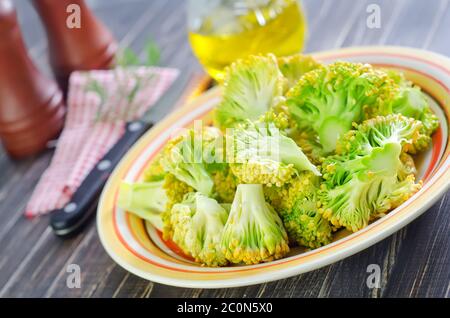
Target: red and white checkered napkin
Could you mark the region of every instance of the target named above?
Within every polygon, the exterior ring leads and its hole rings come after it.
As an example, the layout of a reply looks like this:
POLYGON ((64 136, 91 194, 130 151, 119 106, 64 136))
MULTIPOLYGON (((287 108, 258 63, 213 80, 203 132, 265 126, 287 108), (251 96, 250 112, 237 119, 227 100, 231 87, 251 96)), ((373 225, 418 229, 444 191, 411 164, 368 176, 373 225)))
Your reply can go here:
POLYGON ((178 70, 165 68, 144 67, 110 70, 100 70, 84 72, 75 72, 70 76, 67 104, 67 114, 65 127, 58 141, 55 153, 49 166, 42 176, 34 191, 25 211, 26 216, 31 217, 61 208, 70 201, 71 197, 94 166, 123 135, 126 122, 141 117, 149 107, 153 106, 178 76, 178 70))

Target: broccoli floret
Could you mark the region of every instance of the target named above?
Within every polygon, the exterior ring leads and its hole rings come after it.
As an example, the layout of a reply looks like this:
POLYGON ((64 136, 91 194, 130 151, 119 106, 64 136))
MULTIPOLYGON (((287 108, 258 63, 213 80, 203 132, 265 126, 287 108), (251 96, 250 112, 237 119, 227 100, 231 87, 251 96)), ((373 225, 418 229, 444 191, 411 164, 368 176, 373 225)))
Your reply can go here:
POLYGON ((316 248, 330 243, 332 238, 332 228, 330 223, 325 219, 321 215, 318 211, 317 200, 317 192, 320 178, 309 172, 302 172, 289 183, 281 187, 264 187, 265 195, 268 201, 280 215, 282 219, 290 241, 309 248, 316 248))
POLYGON ((179 180, 184 182, 196 190, 208 196, 212 194, 213 186, 214 184, 211 176, 208 171, 207 164, 205 161, 203 149, 207 141, 202 137, 206 134, 192 129, 187 131, 183 134, 173 139, 168 143, 163 151, 163 155, 161 159, 161 163, 165 171, 173 175, 179 180))
POLYGON ((232 185, 228 184, 228 188, 220 183, 220 179, 221 171, 227 169, 223 152, 223 138, 220 130, 214 127, 205 127, 201 129, 196 129, 194 124, 194 129, 188 130, 181 135, 171 140, 164 149, 160 161, 167 173, 165 177, 164 187, 168 197, 168 201, 166 210, 162 216, 164 224, 164 238, 169 238, 173 235, 173 231, 170 221, 172 208, 174 204, 181 202, 186 194, 191 192, 198 191, 208 196, 221 198, 222 195, 229 196, 231 191, 232 185), (225 188, 228 192, 224 193, 225 188))
POLYGON ((410 175, 416 175, 417 172, 414 160, 412 156, 404 152, 402 152, 400 156, 400 160, 402 163, 402 170, 399 171, 399 176, 400 180, 404 180, 405 179, 410 175))
POLYGON ((320 164, 322 159, 326 156, 326 154, 323 149, 321 145, 318 137, 314 130, 310 129, 304 129, 300 130, 296 129, 290 133, 289 137, 291 137, 302 150, 311 162, 316 165, 320 164))
POLYGON ((237 179, 230 170, 229 165, 225 165, 223 168, 212 173, 214 184, 214 191, 217 195, 219 202, 231 203, 234 197, 238 183, 237 179))
POLYGON ((266 200, 274 209, 282 215, 283 211, 290 210, 294 207, 295 202, 300 193, 308 192, 318 187, 320 178, 314 175, 312 172, 305 171, 300 173, 288 182, 281 186, 265 186, 263 187, 266 200))
POLYGON ((241 122, 247 120, 256 120, 268 110, 282 99, 285 80, 278 67, 276 57, 271 54, 264 56, 251 56, 244 60, 240 60, 234 63, 228 68, 224 83, 223 92, 223 99, 216 109, 215 114, 215 121, 217 125, 222 128, 232 127, 241 122))
POLYGON ((283 104, 279 104, 271 109, 258 120, 258 123, 267 124, 272 124, 287 136, 293 139, 303 152, 313 164, 319 164, 322 157, 326 155, 323 150, 316 133, 312 128, 306 129, 304 126, 300 131, 297 124, 291 115, 287 107, 283 104))
POLYGON ((289 238, 300 245, 313 249, 323 246, 330 243, 332 238, 332 228, 328 220, 327 220, 319 213, 314 193, 309 196, 305 196, 304 198, 299 198, 296 202, 293 209, 288 212, 283 214, 282 217, 284 225, 288 233, 289 238))
POLYGON ((160 160, 163 154, 159 153, 158 153, 145 170, 144 173, 143 181, 148 182, 158 181, 163 180, 166 174, 160 160))
POLYGON ((398 144, 391 143, 373 150, 372 155, 352 160, 346 157, 328 159, 331 163, 326 162, 327 168, 336 169, 332 174, 336 176, 332 178, 326 177, 319 193, 319 199, 322 206, 318 211, 336 227, 344 226, 349 230, 355 232, 367 226, 370 220, 383 216, 387 212, 404 202, 421 188, 422 183, 415 183, 414 175, 408 175, 403 181, 399 176, 401 168, 401 161, 394 159, 399 157, 401 149, 398 144))
POLYGON ((391 70, 388 73, 396 82, 399 86, 399 90, 397 95, 389 106, 389 108, 384 111, 382 115, 385 115, 391 113, 397 113, 422 121, 424 125, 424 133, 430 135, 438 128, 439 124, 437 116, 432 113, 427 99, 425 95, 418 86, 414 86, 412 82, 407 80, 402 73, 391 70))
POLYGON ((370 151, 371 148, 381 146, 392 141, 400 143, 404 152, 415 154, 419 151, 425 150, 430 144, 431 138, 423 132, 423 123, 412 118, 408 118, 399 114, 384 116, 380 116, 367 120, 361 124, 356 126, 356 130, 351 131, 346 134, 338 141, 336 152, 337 154, 357 152, 360 153, 370 151))
POLYGON ((201 150, 203 162, 208 172, 212 173, 217 170, 222 170, 226 167, 225 156, 225 150, 224 137, 222 133, 217 127, 207 126, 196 132, 196 139, 201 135, 201 143, 199 140, 198 144, 201 144, 201 150))
POLYGON ((322 65, 310 56, 299 54, 285 57, 278 57, 278 62, 279 68, 283 75, 287 80, 287 89, 292 88, 299 80, 304 74, 321 66, 322 65))
POLYGON ((180 203, 183 199, 186 194, 196 190, 184 182, 179 180, 173 174, 167 173, 164 179, 163 187, 165 190, 168 198, 167 205, 167 210, 170 210, 175 203, 180 203))
POLYGON ((362 123, 357 130, 344 136, 344 146, 339 149, 339 154, 326 158, 322 166, 324 180, 318 193, 321 206, 319 212, 336 227, 343 226, 352 231, 356 231, 368 225, 370 220, 382 216, 390 210, 400 205, 421 188, 422 182, 416 184, 414 175, 406 173, 412 169, 407 157, 402 154, 419 140, 420 122, 397 115, 392 115, 387 117, 378 117, 362 123))
POLYGON ((170 220, 172 208, 175 204, 182 202, 186 194, 193 192, 195 190, 184 182, 179 180, 172 174, 168 173, 165 177, 163 187, 166 193, 167 197, 166 209, 161 216, 163 223, 163 235, 164 239, 168 239, 172 236, 173 232, 170 220))
POLYGON ((337 62, 330 65, 320 67, 305 74, 300 80, 287 94, 287 105, 300 130, 307 129, 313 129, 317 135, 325 153, 331 153, 335 148, 338 137, 350 130, 353 122, 363 121, 365 109, 373 107, 378 109, 380 105, 390 101, 396 92, 397 85, 385 72, 378 70, 367 64, 343 62, 337 62))
POLYGON ((156 181, 152 182, 134 183, 122 182, 120 186, 118 201, 118 206, 123 209, 138 216, 139 217, 148 221, 156 228, 161 231, 163 230, 162 213, 165 211, 168 200, 167 194, 163 186, 164 181, 156 181))
POLYGON ((248 162, 240 164, 235 164, 231 165, 232 172, 238 179, 242 183, 258 183, 270 186, 274 185, 276 186, 280 186, 288 182, 297 174, 297 170, 291 165, 284 165, 278 161, 258 159, 260 160, 249 160, 248 162))
POLYGON ((296 127, 294 122, 291 117, 286 107, 282 104, 272 108, 259 118, 257 122, 258 124, 265 125, 272 124, 281 131, 287 133, 294 127, 296 127))
POLYGON ((312 171, 315 175, 320 175, 319 171, 308 159, 292 139, 284 135, 272 124, 260 124, 248 123, 247 127, 234 129, 232 135, 227 135, 227 158, 231 164, 231 170, 241 183, 255 183, 280 186, 288 181, 301 171, 312 171))
POLYGON ((214 267, 226 265, 228 263, 222 251, 221 242, 223 230, 228 217, 228 211, 215 200, 207 197, 202 194, 197 192, 187 194, 183 202, 174 205, 171 212, 170 220, 173 231, 172 239, 186 254, 190 255, 198 262, 204 265, 214 267))
POLYGON ((228 220, 223 231, 222 242, 223 252, 226 258, 233 263, 255 264, 281 258, 289 252, 288 241, 287 235, 280 218, 277 213, 265 200, 262 185, 258 184, 240 184, 237 189, 228 220))

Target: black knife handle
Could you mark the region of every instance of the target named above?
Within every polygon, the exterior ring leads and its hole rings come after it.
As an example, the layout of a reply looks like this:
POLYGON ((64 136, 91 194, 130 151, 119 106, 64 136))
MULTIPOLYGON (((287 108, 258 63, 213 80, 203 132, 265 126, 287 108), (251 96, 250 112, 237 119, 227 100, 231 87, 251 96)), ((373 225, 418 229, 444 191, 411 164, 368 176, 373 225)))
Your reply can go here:
POLYGON ((50 219, 50 224, 55 234, 62 237, 70 236, 78 232, 86 223, 95 211, 95 204, 106 181, 113 170, 128 150, 152 125, 142 121, 127 122, 125 133, 121 138, 95 166, 84 180, 72 197, 71 201, 59 210, 52 211, 50 219))

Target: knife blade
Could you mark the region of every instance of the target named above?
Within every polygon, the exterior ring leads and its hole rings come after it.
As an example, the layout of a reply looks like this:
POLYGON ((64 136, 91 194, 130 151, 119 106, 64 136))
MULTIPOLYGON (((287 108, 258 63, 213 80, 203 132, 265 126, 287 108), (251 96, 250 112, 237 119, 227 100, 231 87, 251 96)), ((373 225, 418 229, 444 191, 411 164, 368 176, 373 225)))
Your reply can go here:
POLYGON ((159 120, 167 111, 179 99, 188 83, 190 76, 184 74, 179 76, 170 89, 171 94, 166 94, 138 120, 132 121, 126 124, 124 135, 118 141, 104 156, 88 174, 70 200, 62 209, 51 211, 50 221, 50 225, 56 235, 62 237, 69 237, 79 232, 89 220, 96 210, 96 203, 101 192, 110 174, 122 158, 135 142, 149 129, 153 126, 153 121, 159 120))

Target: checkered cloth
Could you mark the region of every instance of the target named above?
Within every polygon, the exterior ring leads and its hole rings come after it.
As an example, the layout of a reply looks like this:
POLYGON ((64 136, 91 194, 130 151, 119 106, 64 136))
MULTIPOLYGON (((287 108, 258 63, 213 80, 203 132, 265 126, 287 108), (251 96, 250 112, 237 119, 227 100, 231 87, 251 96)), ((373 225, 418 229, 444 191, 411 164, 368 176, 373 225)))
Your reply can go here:
POLYGON ((178 75, 178 71, 174 69, 149 67, 138 67, 136 68, 120 68, 112 70, 102 70, 75 72, 70 76, 67 104, 67 113, 65 126, 58 141, 55 153, 49 166, 41 177, 24 212, 28 218, 61 208, 70 201, 71 197, 91 170, 96 164, 123 135, 126 122, 140 117, 155 103, 174 81, 178 75))

